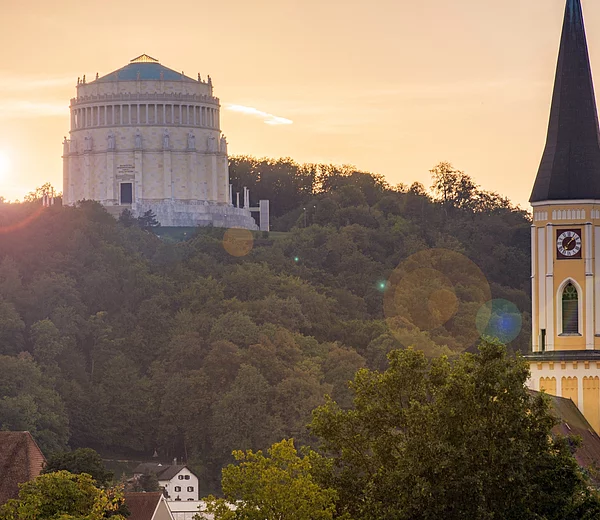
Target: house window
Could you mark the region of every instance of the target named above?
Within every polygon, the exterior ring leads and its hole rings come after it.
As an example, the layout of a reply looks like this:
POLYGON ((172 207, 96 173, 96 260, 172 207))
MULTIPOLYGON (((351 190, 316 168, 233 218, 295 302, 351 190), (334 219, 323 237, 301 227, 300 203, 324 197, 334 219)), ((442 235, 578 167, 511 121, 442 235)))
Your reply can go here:
POLYGON ((190 475, 186 475, 183 477, 187 480, 189 480, 190 479, 190 475))
POLYGON ((576 287, 570 282, 565 288, 562 295, 562 334, 579 334, 579 308, 578 293, 576 287))
POLYGON ((181 487, 179 486, 175 486, 175 492, 181 492, 181 487))
POLYGON ((179 475, 178 478, 179 480, 183 480, 184 478, 184 476, 183 475, 179 475))
POLYGON ((192 492, 194 491, 194 487, 192 486, 188 486, 187 489, 188 492, 192 492))
POLYGON ((132 204, 133 200, 133 187, 132 183, 120 183, 120 204, 132 204))

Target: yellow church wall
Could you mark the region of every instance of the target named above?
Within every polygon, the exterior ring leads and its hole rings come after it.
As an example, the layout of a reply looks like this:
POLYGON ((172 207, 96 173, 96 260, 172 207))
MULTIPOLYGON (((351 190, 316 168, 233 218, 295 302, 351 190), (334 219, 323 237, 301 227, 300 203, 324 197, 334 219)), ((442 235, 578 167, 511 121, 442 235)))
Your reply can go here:
POLYGON ((596 432, 600 432, 600 378, 597 376, 583 377, 583 393, 584 407, 583 411, 584 415, 596 432))
POLYGON ((533 390, 544 391, 548 394, 571 399, 579 408, 595 431, 600 435, 600 376, 600 362, 588 361, 562 361, 546 362, 530 362, 530 377, 526 385, 533 390))
POLYGON ((577 406, 578 402, 578 382, 577 377, 562 377, 561 385, 562 387, 562 397, 566 398, 570 398, 577 406))
POLYGON ((539 381, 539 390, 547 393, 552 395, 556 395, 557 388, 556 385, 556 377, 541 377, 539 381))
POLYGON ((568 204, 552 204, 536 205, 533 209, 532 259, 533 263, 532 306, 535 315, 532 320, 534 350, 541 350, 541 339, 542 329, 546 330, 546 350, 584 350, 588 348, 600 349, 599 325, 596 321, 594 306, 600 295, 586 294, 593 286, 585 271, 594 273, 594 283, 600 272, 596 273, 598 262, 595 258, 595 251, 598 247, 595 243, 600 225, 600 201, 573 201, 568 204), (579 303, 579 335, 562 336, 562 302, 558 293, 561 287, 568 278, 574 280, 578 289, 579 303), (556 241, 557 230, 580 228, 582 239, 581 259, 567 259, 557 258, 556 241), (547 262, 553 262, 550 267, 547 262), (547 274, 553 274, 550 279, 547 274))

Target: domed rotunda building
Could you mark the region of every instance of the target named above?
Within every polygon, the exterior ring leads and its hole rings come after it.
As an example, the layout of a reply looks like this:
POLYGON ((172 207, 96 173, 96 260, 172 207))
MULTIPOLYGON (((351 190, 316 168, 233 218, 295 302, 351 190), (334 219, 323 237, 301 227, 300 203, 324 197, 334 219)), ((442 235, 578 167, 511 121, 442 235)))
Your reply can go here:
POLYGON ((130 209, 136 217, 151 209, 163 226, 186 226, 209 225, 258 229, 246 201, 245 208, 233 207, 228 168, 227 142, 220 128, 220 100, 214 96, 211 79, 191 78, 164 66, 149 56, 143 54, 121 69, 89 82, 78 78, 77 95, 70 103, 71 127, 69 138, 63 141, 63 204, 72 205, 83 199, 97 200, 117 217, 124 209, 130 209))

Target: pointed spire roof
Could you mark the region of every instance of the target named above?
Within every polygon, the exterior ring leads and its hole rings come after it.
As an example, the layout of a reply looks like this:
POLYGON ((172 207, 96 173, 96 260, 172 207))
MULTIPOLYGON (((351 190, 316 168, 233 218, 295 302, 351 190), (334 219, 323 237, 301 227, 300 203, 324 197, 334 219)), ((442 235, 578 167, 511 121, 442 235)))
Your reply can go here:
POLYGON ((530 200, 532 202, 551 200, 600 199, 600 136, 594 90, 583 19, 581 0, 567 0, 561 40, 546 144, 530 200))

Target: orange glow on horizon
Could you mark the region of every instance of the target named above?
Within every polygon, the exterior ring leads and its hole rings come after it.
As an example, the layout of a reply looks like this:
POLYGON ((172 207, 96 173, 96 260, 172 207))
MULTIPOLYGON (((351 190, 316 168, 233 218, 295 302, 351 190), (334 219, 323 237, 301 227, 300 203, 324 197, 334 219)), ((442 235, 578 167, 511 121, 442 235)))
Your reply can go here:
MULTIPOLYGON (((202 3, 184 0, 172 9, 159 0, 148 0, 141 19, 137 3, 102 3, 103 16, 95 22, 94 31, 82 37, 81 28, 89 25, 89 13, 71 0, 58 4, 34 0, 10 5, 10 22, 0 34, 0 44, 6 49, 19 49, 4 55, 0 73, 0 150, 11 150, 11 183, 6 175, 0 182, 0 194, 13 201, 49 181, 62 191, 62 140, 69 130, 69 100, 76 95, 77 77, 107 74, 128 64, 131 59, 146 53, 163 64, 192 77, 210 75, 221 104, 221 127, 229 142, 229 154, 292 158, 299 162, 351 164, 360 169, 384 175, 390 184, 420 182, 427 187, 431 184, 429 170, 440 161, 448 161, 471 176, 484 189, 498 192, 526 209, 545 141, 565 0, 509 0, 494 3, 471 0, 415 2, 340 0, 294 2, 277 0, 220 2, 207 9, 202 3), (227 20, 228 31, 223 32, 222 20, 227 20)), ((600 3, 585 0, 584 13, 593 71, 600 71, 600 3)))

